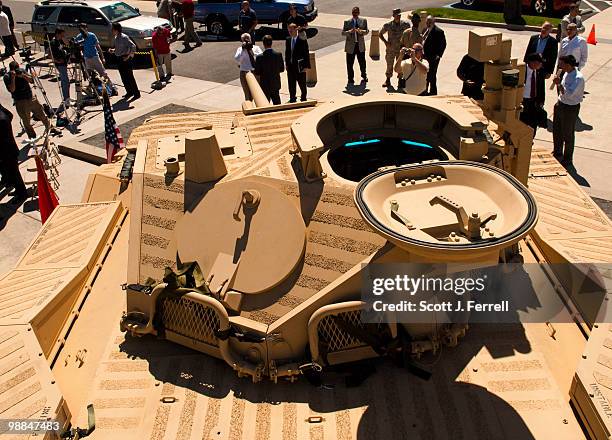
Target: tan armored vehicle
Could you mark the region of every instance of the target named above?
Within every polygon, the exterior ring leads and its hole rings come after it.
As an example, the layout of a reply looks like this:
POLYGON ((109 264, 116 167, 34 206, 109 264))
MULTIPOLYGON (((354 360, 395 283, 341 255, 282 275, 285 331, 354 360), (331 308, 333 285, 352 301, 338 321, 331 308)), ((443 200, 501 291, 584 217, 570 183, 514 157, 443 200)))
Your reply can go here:
MULTIPOLYGON (((525 66, 510 57, 510 43, 493 31, 473 31, 470 36, 470 55, 486 63, 485 101, 477 104, 462 97, 412 97, 394 94, 269 107, 259 97, 256 83, 250 82, 256 100, 237 111, 163 115, 152 118, 132 133, 128 146, 113 164, 103 166, 89 179, 81 204, 59 206, 12 272, 0 280, 0 309, 3 328, 0 343, 0 418, 48 420, 85 429, 74 435, 100 439, 554 439, 609 438, 612 383, 612 344, 605 310, 611 275, 599 264, 611 262, 612 223, 547 151, 532 144, 532 131, 518 120, 525 66), (503 286, 523 301, 514 312, 522 318, 537 310, 556 310, 549 318, 523 323, 492 324, 440 319, 436 312, 414 322, 389 319, 363 320, 371 305, 361 294, 375 268, 436 263, 442 277, 494 265, 519 275, 524 283, 503 286), (596 295, 582 295, 584 284, 596 285, 596 295), (95 429, 85 430, 92 407, 95 412, 95 429)), ((57 438, 56 432, 39 432, 38 438, 57 438)))

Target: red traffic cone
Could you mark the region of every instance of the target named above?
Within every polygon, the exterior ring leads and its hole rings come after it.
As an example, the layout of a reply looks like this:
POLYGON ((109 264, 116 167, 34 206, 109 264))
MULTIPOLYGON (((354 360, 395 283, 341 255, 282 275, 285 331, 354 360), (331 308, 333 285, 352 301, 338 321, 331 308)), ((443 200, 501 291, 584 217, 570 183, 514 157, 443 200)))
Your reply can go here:
POLYGON ((39 207, 42 223, 44 224, 55 208, 59 203, 57 197, 48 180, 42 161, 39 156, 35 157, 37 172, 37 184, 39 207))
POLYGON ((592 28, 586 41, 587 41, 588 44, 596 45, 597 43, 597 42, 595 34, 595 26, 593 23, 592 28))

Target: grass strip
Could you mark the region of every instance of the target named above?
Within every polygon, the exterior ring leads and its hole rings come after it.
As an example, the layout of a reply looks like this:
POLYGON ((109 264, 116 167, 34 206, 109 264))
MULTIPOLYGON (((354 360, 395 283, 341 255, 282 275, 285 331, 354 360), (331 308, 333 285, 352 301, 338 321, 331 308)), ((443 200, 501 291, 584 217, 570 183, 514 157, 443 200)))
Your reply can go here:
MULTIPOLYGON (((504 23, 503 13, 499 12, 490 12, 467 9, 447 8, 420 8, 437 17, 444 18, 457 19, 474 21, 500 23, 504 23)), ((523 15, 526 25, 541 26, 544 21, 548 21, 552 23, 553 27, 557 26, 560 20, 559 18, 523 15)), ((419 10, 417 7, 415 10, 419 10)))

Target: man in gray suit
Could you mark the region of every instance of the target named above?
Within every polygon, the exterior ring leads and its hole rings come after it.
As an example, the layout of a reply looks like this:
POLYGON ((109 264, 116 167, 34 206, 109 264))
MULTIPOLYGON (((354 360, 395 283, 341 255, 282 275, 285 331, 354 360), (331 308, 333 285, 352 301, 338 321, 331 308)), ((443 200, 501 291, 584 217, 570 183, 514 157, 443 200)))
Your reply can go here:
POLYGON ((348 84, 354 84, 354 70, 353 68, 355 57, 357 57, 361 72, 362 81, 367 83, 365 49, 366 51, 364 36, 369 33, 367 20, 359 17, 360 12, 359 7, 353 7, 351 19, 345 20, 342 33, 346 38, 345 46, 347 70, 348 80, 348 84))

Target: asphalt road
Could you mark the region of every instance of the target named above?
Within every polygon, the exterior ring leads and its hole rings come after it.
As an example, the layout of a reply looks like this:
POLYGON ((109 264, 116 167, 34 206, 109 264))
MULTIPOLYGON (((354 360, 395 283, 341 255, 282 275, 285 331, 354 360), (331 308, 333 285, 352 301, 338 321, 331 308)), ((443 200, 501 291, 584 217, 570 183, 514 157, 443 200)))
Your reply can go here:
MULTIPOLYGON (((182 42, 177 42, 172 45, 173 52, 177 55, 173 62, 173 70, 175 74, 188 77, 223 83, 232 81, 239 77, 239 70, 233 58, 236 49, 240 46, 238 33, 226 41, 204 41, 203 45, 188 52, 184 52, 182 42)), ((338 29, 322 28, 313 28, 309 28, 309 46, 311 50, 317 50, 344 40, 338 29)), ((274 27, 258 28, 256 44, 261 47, 261 37, 267 33, 273 36, 274 40, 273 47, 284 54, 284 45, 285 33, 280 29, 274 27)), ((201 31, 200 35, 204 40, 207 35, 201 31)))

